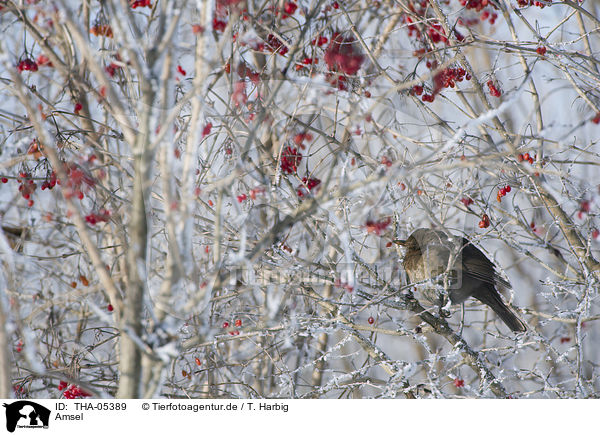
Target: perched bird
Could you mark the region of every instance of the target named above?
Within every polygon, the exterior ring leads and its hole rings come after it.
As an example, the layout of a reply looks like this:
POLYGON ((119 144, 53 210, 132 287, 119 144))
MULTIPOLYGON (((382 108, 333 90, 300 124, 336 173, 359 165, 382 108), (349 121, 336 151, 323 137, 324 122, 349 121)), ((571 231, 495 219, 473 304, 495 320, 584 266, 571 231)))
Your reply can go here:
MULTIPOLYGON (((503 301, 497 289, 498 285, 510 289, 510 284, 497 273, 494 265, 485 255, 467 239, 449 235, 442 231, 421 228, 416 230, 405 240, 394 240, 395 243, 405 247, 406 251, 403 262, 403 266, 411 283, 415 283, 438 278, 440 283, 445 282, 448 295, 452 304, 459 304, 472 297, 489 306, 512 331, 521 332, 526 330, 526 326, 503 301)), ((443 294, 432 285, 421 293, 426 300, 432 303, 439 303, 443 294)))
POLYGON ((24 227, 17 227, 2 225, 1 230, 4 235, 7 239, 10 247, 17 252, 22 252, 23 246, 24 241, 28 240, 30 235, 28 229, 24 227))

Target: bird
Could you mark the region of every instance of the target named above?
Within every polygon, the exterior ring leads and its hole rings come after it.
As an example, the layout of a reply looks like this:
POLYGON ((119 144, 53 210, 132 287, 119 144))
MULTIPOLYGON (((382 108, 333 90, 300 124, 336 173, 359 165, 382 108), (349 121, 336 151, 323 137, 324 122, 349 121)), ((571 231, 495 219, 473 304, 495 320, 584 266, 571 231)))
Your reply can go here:
MULTIPOLYGON (((403 261, 403 266, 408 276, 409 283, 413 284, 437 278, 439 282, 445 282, 447 291, 451 304, 459 304, 471 297, 490 307, 513 332, 523 332, 527 329, 525 323, 506 305, 499 293, 498 287, 510 288, 510 283, 499 275, 493 262, 489 260, 483 252, 475 246, 467 238, 450 235, 443 231, 424 228, 418 228, 405 240, 394 240, 394 242, 406 249, 403 261), (442 279, 447 271, 446 280, 442 279)), ((429 285, 420 292, 426 301, 433 303, 440 303, 443 299, 443 292, 436 290, 434 286, 429 285)))

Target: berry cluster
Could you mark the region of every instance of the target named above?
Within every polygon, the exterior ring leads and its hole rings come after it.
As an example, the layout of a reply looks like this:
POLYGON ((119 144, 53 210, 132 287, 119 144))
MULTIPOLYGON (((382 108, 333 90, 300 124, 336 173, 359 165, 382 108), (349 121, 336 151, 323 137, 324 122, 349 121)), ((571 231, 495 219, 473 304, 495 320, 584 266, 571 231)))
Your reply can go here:
POLYGON ((53 189, 56 185, 57 183, 57 179, 55 171, 51 171, 49 175, 49 177, 47 177, 46 181, 43 182, 41 186, 41 190, 49 189, 49 190, 53 189))
POLYGON ((490 5, 495 8, 498 8, 492 3, 491 3, 487 0, 459 0, 460 4, 467 9, 471 9, 476 11, 478 12, 482 10, 489 5, 490 5))
POLYGON ((511 187, 510 185, 506 185, 505 187, 500 188, 497 194, 497 201, 500 202, 501 202, 501 198, 511 191, 511 187))
POLYGON ((367 233, 372 233, 379 236, 383 234, 391 222, 391 217, 386 218, 378 221, 367 220, 365 224, 366 230, 367 228, 367 233))
POLYGON ((408 25, 407 28, 409 37, 413 37, 413 35, 416 39, 420 39, 421 35, 421 33, 417 26, 415 25, 413 20, 410 16, 406 15, 405 17, 405 21, 408 25))
MULTIPOLYGON (((233 321, 233 325, 234 327, 238 328, 242 327, 242 323, 243 324, 241 319, 235 319, 234 323, 233 321)), ((229 335, 234 336, 240 335, 240 331, 238 329, 234 329, 236 330, 230 330, 228 331, 229 335)), ((223 321, 222 328, 225 329, 230 329, 232 326, 229 321, 225 321, 224 323, 223 321)), ((197 363, 199 362, 196 363, 199 365, 201 365, 197 363)))
POLYGON ((313 64, 318 64, 319 60, 317 57, 313 58, 306 56, 305 55, 302 59, 301 63, 297 63, 295 67, 296 71, 300 70, 306 66, 313 64))
MULTIPOLYGON (((256 200, 258 194, 263 193, 264 193, 264 188, 260 187, 258 187, 250 190, 249 195, 252 200, 256 200)), ((244 194, 239 194, 236 199, 240 204, 248 199, 248 195, 244 194)))
POLYGON ((307 132, 303 132, 295 135, 293 140, 296 145, 302 149, 305 149, 304 141, 305 141, 309 142, 313 140, 313 135, 307 132))
POLYGON ((288 53, 289 49, 278 37, 273 34, 268 34, 267 36, 266 45, 269 51, 273 52, 277 52, 279 55, 284 56, 288 53))
POLYGON ((324 54, 324 60, 331 72, 340 72, 349 75, 355 75, 361 67, 365 59, 364 55, 361 53, 360 46, 353 37, 345 37, 336 31, 332 36, 331 41, 324 54))
POLYGON ((20 172, 17 180, 19 184, 19 188, 18 189, 24 199, 28 201, 28 206, 32 207, 34 203, 33 199, 31 199, 32 195, 35 191, 37 189, 37 185, 34 181, 30 172, 20 172))
POLYGON ((253 70, 246 64, 242 62, 238 65, 237 71, 238 75, 242 79, 248 78, 252 83, 257 84, 260 82, 260 74, 257 72, 253 70))
POLYGON ((446 36, 445 32, 440 23, 434 22, 427 28, 427 33, 432 42, 435 44, 442 42, 446 44, 448 43, 448 39, 446 36))
POLYGON ((121 68, 122 67, 117 64, 112 62, 110 64, 105 67, 105 70, 110 77, 114 77, 116 74, 121 68))
POLYGON ((108 222, 109 219, 111 214, 109 210, 104 209, 100 209, 97 213, 93 212, 85 216, 85 220, 91 225, 94 225, 101 222, 108 222))
POLYGON ((104 36, 108 38, 113 38, 114 35, 111 26, 107 24, 95 24, 95 25, 91 27, 89 32, 93 35, 96 36, 104 36))
POLYGON ((52 63, 46 55, 40 54, 35 61, 28 57, 21 59, 18 63, 16 68, 20 73, 24 71, 29 71, 34 72, 38 71, 38 67, 46 66, 47 67, 53 67, 52 63))
POLYGON ((215 16, 213 19, 213 30, 216 32, 223 32, 225 29, 227 25, 227 22, 223 20, 218 18, 215 16))
MULTIPOLYGON (((464 80, 469 80, 472 78, 462 67, 456 68, 449 67, 442 70, 435 74, 433 78, 433 90, 431 94, 423 94, 424 90, 423 86, 419 85, 413 86, 410 92, 411 95, 422 96, 421 98, 423 102, 432 102, 435 100, 435 96, 440 93, 443 88, 453 88, 456 86, 456 82, 460 82, 464 80)), ((437 62, 429 62, 425 65, 429 68, 433 68, 437 67, 437 62)))
POLYGON ((227 25, 226 17, 227 17, 229 13, 229 9, 235 9, 239 10, 240 6, 241 0, 215 0, 215 12, 213 18, 213 30, 217 32, 223 32, 227 25))
POLYGON ((536 6, 542 8, 543 8, 548 4, 552 2, 552 0, 539 1, 537 0, 517 0, 519 7, 536 6))
POLYGON ((538 156, 532 156, 528 153, 521 154, 520 152, 517 157, 518 162, 522 162, 525 161, 531 163, 529 164, 533 164, 536 157, 538 156))
POLYGON ((286 19, 287 18, 295 13, 298 7, 298 5, 291 1, 289 1, 284 4, 284 10, 285 14, 282 14, 282 19, 286 19))
POLYGON ((41 147, 36 138, 30 143, 30 145, 27 151, 27 154, 33 156, 37 159, 38 159, 42 156, 41 147))
POLYGON ((212 123, 208 122, 203 128, 202 133, 202 138, 203 138, 209 135, 211 132, 213 126, 212 123))
POLYGON ((130 2, 131 4, 131 8, 136 9, 134 8, 141 7, 147 7, 152 8, 152 5, 150 0, 134 0, 130 2))
POLYGON ((388 157, 385 155, 381 157, 380 163, 383 165, 387 168, 391 167, 393 165, 393 161, 388 157))
MULTIPOLYGON (((67 182, 65 186, 63 186, 65 189, 64 194, 67 199, 76 196, 81 200, 84 198, 84 190, 87 190, 96 184, 95 180, 85 171, 81 167, 74 163, 69 163, 65 165, 65 171, 67 175, 67 182)), ((58 184, 60 184, 60 180, 58 180, 58 184)))
POLYGON ((17 69, 19 72, 26 71, 31 71, 33 72, 38 71, 38 65, 34 60, 29 58, 25 58, 25 59, 20 60, 18 64, 17 65, 17 69))
POLYGON ((78 386, 73 384, 69 386, 64 380, 59 383, 58 390, 63 392, 63 396, 67 399, 75 399, 79 398, 90 397, 91 394, 82 389, 78 386))
POLYGON ((590 211, 591 206, 590 201, 586 200, 582 200, 584 201, 581 201, 579 210, 577 215, 578 219, 583 219, 590 211))
POLYGON ((324 36, 319 36, 319 37, 312 40, 311 43, 313 45, 317 45, 315 46, 321 47, 327 43, 328 42, 328 38, 324 36))
POLYGON ((302 159, 302 156, 299 152, 297 148, 288 146, 283 150, 281 157, 281 161, 280 165, 283 172, 287 174, 295 174, 302 159))
POLYGON ((486 228, 490 226, 490 222, 489 218, 487 214, 483 214, 479 223, 479 228, 486 228))
POLYGON ((489 79, 486 83, 489 89, 490 95, 494 96, 495 97, 499 97, 501 96, 501 92, 496 85, 493 80, 489 79))
POLYGON ((301 198, 308 195, 309 193, 321 183, 321 180, 314 178, 303 177, 302 180, 302 185, 297 188, 297 195, 301 198))
POLYGON ((438 93, 444 88, 454 88, 456 82, 460 82, 464 80, 462 79, 470 80, 471 76, 467 75, 465 69, 461 68, 451 68, 449 67, 439 72, 435 75, 433 79, 434 83, 434 94, 438 93))
POLYGON ((484 21, 489 19, 490 24, 493 25, 497 19, 498 18, 498 14, 495 12, 491 12, 487 10, 486 10, 482 12, 480 16, 481 20, 484 21))
POLYGON ((38 66, 54 67, 53 66, 53 65, 49 58, 46 55, 42 54, 41 54, 37 57, 36 62, 38 66))

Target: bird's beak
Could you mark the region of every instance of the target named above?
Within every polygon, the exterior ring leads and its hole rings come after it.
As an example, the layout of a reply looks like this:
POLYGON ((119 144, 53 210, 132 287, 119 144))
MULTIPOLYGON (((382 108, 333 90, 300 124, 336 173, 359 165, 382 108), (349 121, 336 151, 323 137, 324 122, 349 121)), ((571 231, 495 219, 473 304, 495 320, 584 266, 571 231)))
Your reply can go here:
POLYGON ((394 243, 401 246, 405 246, 406 244, 406 240, 402 240, 396 239, 397 240, 393 240, 393 244, 394 243))

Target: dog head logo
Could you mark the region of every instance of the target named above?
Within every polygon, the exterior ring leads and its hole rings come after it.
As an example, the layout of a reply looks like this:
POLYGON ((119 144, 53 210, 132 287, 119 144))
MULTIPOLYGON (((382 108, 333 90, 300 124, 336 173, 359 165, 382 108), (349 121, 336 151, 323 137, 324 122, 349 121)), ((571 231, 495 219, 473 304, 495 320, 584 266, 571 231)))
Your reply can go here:
POLYGON ((40 427, 47 428, 49 424, 50 410, 32 401, 23 400, 21 401, 17 401, 10 404, 4 404, 6 415, 6 425, 8 432, 14 432, 16 427, 33 428, 40 427))

